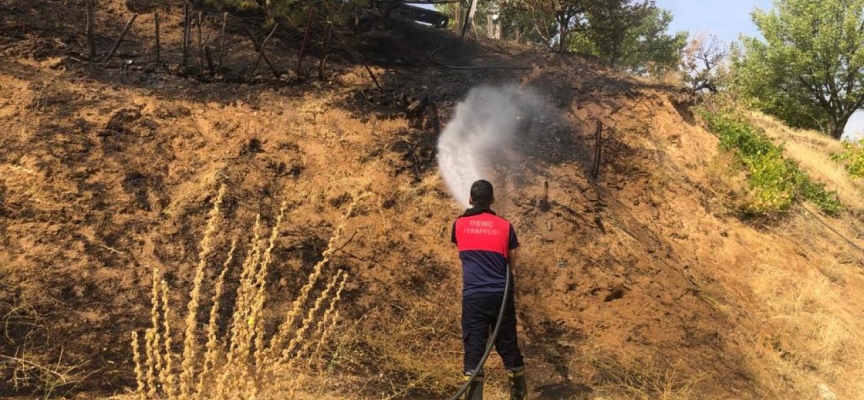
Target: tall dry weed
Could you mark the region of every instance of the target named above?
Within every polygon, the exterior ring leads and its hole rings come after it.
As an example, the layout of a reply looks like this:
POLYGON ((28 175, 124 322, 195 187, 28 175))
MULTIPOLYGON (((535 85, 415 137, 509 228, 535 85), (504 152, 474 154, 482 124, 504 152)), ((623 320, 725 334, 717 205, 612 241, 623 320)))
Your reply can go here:
POLYGON ((199 254, 199 262, 195 270, 193 281, 193 287, 190 293, 190 300, 187 307, 187 313, 185 324, 182 371, 180 377, 180 396, 184 397, 190 394, 192 378, 197 357, 198 344, 196 340, 197 314, 199 306, 199 300, 208 258, 212 250, 212 238, 216 231, 219 212, 226 188, 222 186, 219 191, 209 216, 207 227, 204 233, 199 254))
POLYGON ((251 240, 240 272, 236 296, 232 311, 232 320, 225 334, 219 335, 219 313, 228 306, 220 303, 236 248, 236 241, 232 242, 231 248, 213 285, 213 294, 206 329, 198 329, 197 314, 202 305, 201 294, 205 286, 205 272, 213 247, 212 242, 218 230, 219 207, 226 190, 223 186, 210 212, 187 305, 181 350, 175 349, 170 319, 172 311, 167 284, 154 267, 151 294, 151 326, 145 330, 143 347, 137 331, 132 333, 132 346, 136 377, 136 393, 141 398, 200 399, 295 398, 304 378, 316 380, 315 360, 334 331, 340 314, 336 307, 349 276, 347 272, 338 271, 327 279, 326 265, 335 251, 355 207, 366 195, 357 195, 342 218, 322 254, 323 259, 315 265, 275 334, 269 336, 265 330, 264 311, 267 304, 268 270, 286 209, 284 205, 264 244, 259 233, 261 222, 260 215, 256 219, 251 240), (321 291, 313 289, 323 280, 324 287, 321 291), (205 354, 199 355, 202 342, 205 354), (296 363, 303 358, 307 363, 296 363))

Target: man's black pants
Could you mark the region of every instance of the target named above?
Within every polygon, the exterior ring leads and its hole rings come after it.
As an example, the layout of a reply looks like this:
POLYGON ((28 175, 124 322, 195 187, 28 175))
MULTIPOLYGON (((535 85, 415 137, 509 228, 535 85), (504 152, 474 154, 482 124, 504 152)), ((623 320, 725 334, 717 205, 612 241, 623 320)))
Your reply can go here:
MULTIPOLYGON (((461 318, 464 352, 464 372, 473 371, 480 361, 485 350, 488 338, 496 324, 503 298, 503 293, 476 293, 463 297, 461 318)), ((505 367, 509 370, 518 370, 524 366, 523 358, 517 342, 517 324, 514 299, 511 294, 507 300, 507 304, 502 320, 500 331, 495 343, 496 350, 502 358, 505 367)))

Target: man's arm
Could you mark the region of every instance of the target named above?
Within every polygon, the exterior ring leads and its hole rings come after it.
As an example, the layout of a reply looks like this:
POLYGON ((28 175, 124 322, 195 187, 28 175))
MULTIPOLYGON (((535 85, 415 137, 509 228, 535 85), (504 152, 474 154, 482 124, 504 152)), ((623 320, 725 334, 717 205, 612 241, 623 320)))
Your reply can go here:
POLYGON ((519 246, 519 242, 515 230, 511 224, 509 228, 508 249, 508 260, 510 267, 511 273, 515 278, 518 260, 518 254, 517 249, 519 246))

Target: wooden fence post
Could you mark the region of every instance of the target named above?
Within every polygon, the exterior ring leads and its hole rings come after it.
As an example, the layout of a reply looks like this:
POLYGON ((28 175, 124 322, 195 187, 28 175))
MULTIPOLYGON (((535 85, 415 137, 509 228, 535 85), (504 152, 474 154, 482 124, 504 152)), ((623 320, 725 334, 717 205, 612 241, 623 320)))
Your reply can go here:
POLYGON ((184 4, 184 30, 182 47, 183 55, 183 72, 184 74, 188 72, 188 44, 189 40, 190 30, 189 4, 184 4))
POLYGON ((258 57, 255 64, 253 71, 257 71, 259 65, 262 58, 267 62, 275 76, 278 78, 280 74, 275 69, 266 58, 264 54, 265 47, 270 38, 272 37, 279 25, 276 22, 268 35, 261 44, 258 57))
POLYGON ((602 123, 598 120, 597 122, 595 136, 595 149, 594 158, 592 166, 591 173, 592 178, 596 180, 599 175, 600 167, 601 163, 602 147, 602 123))
POLYGON ((87 37, 87 43, 90 56, 91 60, 95 60, 96 56, 97 57, 93 34, 94 16, 94 0, 86 0, 87 15, 86 16, 86 24, 85 33, 87 37))
POLYGON ((127 33, 138 16, 138 14, 133 14, 130 20, 126 24, 123 30, 118 38, 114 44, 110 52, 103 61, 103 65, 106 65, 113 56, 119 47, 120 44, 127 33))
POLYGON ((223 12, 223 19, 221 31, 219 51, 218 61, 218 65, 220 68, 222 67, 224 50, 225 38, 225 33, 227 22, 228 12, 223 12))
POLYGON ((304 36, 299 55, 298 59, 297 70, 296 69, 297 76, 300 76, 302 63, 304 56, 309 37, 313 19, 315 12, 314 7, 310 12, 306 27, 304 36))
POLYGON ((264 59, 265 63, 267 63, 276 78, 280 77, 278 70, 273 66, 266 55, 262 50, 264 45, 259 46, 257 40, 251 30, 244 25, 241 25, 242 28, 249 37, 252 42, 255 49, 259 51, 260 57, 264 59))
MULTIPOLYGON (((332 28, 332 24, 328 23, 327 27, 325 30, 324 38, 322 44, 322 48, 327 49, 328 43, 332 28)), ((323 80, 323 70, 326 60, 327 56, 321 58, 319 65, 318 78, 319 80, 323 80)))
POLYGON ((203 74, 204 53, 203 48, 204 45, 202 37, 202 28, 203 12, 199 10, 197 21, 198 53, 198 70, 199 74, 203 74))
POLYGON ((156 56, 156 61, 157 65, 162 63, 161 62, 160 37, 160 23, 159 14, 157 11, 154 15, 155 29, 155 34, 156 56))
POLYGON ((211 53, 209 45, 204 47, 209 70, 211 75, 215 75, 215 70, 211 53))

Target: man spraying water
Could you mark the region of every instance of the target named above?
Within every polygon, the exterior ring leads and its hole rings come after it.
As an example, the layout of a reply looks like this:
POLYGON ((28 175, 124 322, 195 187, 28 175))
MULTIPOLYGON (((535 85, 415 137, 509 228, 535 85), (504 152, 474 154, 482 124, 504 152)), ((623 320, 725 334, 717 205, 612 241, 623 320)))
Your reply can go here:
POLYGON ((513 292, 506 293, 508 262, 512 281, 517 261, 518 238, 512 225, 507 220, 496 215, 490 207, 494 202, 493 186, 487 180, 479 180, 471 184, 469 202, 471 206, 453 224, 451 241, 458 247, 463 273, 462 313, 461 319, 464 354, 464 372, 466 380, 476 376, 466 392, 465 400, 482 400, 484 372, 481 363, 490 331, 497 323, 500 314, 500 330, 495 342, 495 349, 501 357, 508 374, 511 400, 523 400, 528 393, 524 372, 524 362, 517 340, 517 325, 513 292))

